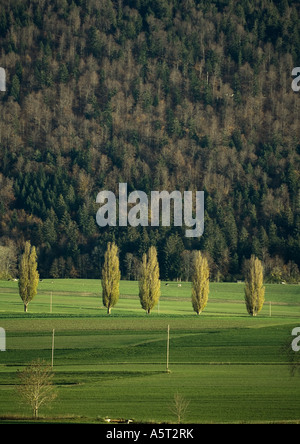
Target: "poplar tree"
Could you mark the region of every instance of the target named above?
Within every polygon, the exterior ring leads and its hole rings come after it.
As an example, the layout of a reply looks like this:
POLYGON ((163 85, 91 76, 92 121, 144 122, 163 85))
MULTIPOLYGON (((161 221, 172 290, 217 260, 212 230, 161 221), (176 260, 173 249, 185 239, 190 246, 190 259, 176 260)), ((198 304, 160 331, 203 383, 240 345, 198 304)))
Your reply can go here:
POLYGON ((144 254, 141 267, 141 273, 139 283, 139 296, 141 305, 144 310, 149 314, 154 307, 158 302, 160 297, 160 287, 161 283, 159 277, 159 266, 157 258, 157 252, 156 248, 152 246, 148 251, 148 254, 144 254))
POLYGON ((24 304, 24 311, 27 312, 28 308, 28 304, 30 303, 37 293, 37 289, 39 280, 39 274, 37 270, 37 259, 36 250, 34 246, 30 247, 32 246, 28 240, 25 244, 25 249, 20 261, 19 270, 19 283, 18 281, 19 289, 19 293, 22 300, 24 304))
POLYGON ((264 302, 265 288, 263 285, 263 267, 261 261, 253 255, 252 255, 249 262, 246 273, 245 282, 245 301, 247 310, 250 315, 255 316, 260 312, 263 306, 264 302))
POLYGON ((102 292, 103 304, 107 309, 107 313, 111 315, 111 309, 117 304, 119 297, 119 290, 120 272, 119 267, 118 248, 115 243, 110 243, 109 241, 108 245, 104 260, 104 265, 102 271, 102 292))
POLYGON ((195 264, 193 276, 192 281, 192 305, 195 312, 196 312, 199 316, 206 306, 208 301, 209 287, 209 269, 207 259, 198 251, 195 258, 195 264))

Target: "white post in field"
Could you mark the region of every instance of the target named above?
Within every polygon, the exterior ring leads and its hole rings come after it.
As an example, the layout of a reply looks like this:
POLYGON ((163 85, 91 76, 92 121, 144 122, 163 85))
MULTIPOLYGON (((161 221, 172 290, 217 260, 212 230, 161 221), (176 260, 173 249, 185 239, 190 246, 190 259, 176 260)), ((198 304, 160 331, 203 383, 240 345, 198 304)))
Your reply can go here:
POLYGON ((167 373, 169 373, 169 349, 170 333, 170 327, 168 324, 167 337, 167 369, 166 367, 167 373))
POLYGON ((52 336, 52 365, 51 365, 53 369, 54 357, 54 343, 55 329, 53 329, 52 336))

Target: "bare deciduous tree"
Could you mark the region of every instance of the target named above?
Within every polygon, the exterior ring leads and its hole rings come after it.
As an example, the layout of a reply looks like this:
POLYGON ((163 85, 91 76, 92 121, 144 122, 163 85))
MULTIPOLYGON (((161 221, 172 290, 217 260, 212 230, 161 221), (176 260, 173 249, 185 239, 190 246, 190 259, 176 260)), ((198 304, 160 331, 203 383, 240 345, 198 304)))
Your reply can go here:
POLYGON ((0 245, 0 275, 1 279, 11 279, 15 277, 17 273, 17 258, 16 247, 13 241, 8 241, 8 245, 4 246, 0 245))
POLYGON ((53 382, 54 375, 51 371, 51 366, 42 361, 38 360, 34 361, 21 372, 18 375, 20 379, 20 383, 17 387, 17 390, 20 395, 22 400, 32 408, 34 417, 38 419, 38 413, 40 407, 53 401, 57 396, 53 382))
POLYGON ((189 401, 186 400, 182 395, 177 392, 174 396, 173 402, 172 403, 170 407, 170 411, 175 415, 176 415, 177 421, 178 424, 182 424, 181 423, 184 419, 188 410, 189 405, 189 401))

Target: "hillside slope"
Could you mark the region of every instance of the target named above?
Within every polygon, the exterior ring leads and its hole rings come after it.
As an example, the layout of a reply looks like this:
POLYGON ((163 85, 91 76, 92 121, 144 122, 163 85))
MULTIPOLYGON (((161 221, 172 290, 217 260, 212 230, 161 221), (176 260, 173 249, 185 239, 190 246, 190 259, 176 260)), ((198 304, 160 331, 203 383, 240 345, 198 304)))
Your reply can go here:
POLYGON ((1 93, 0 152, 0 242, 18 253, 27 238, 38 248, 40 276, 65 277, 98 277, 107 242, 113 238, 118 242, 123 276, 133 279, 142 253, 153 243, 158 247, 162 278, 189 278, 189 251, 200 248, 208 254, 213 278, 229 280, 242 277, 243 261, 253 253, 264 260, 266 272, 271 280, 298 280, 300 228, 299 200, 300 108, 300 93, 293 92, 291 71, 300 61, 300 33, 299 2, 289 0, 221 1, 191 0, 32 0, 8 2, 0 0, 1 67, 5 68, 7 76, 7 92, 1 93), (119 182, 127 182, 129 190, 205 191, 205 234, 199 239, 186 239, 181 228, 130 228, 100 229, 96 223, 96 196, 100 190, 117 191, 119 182))

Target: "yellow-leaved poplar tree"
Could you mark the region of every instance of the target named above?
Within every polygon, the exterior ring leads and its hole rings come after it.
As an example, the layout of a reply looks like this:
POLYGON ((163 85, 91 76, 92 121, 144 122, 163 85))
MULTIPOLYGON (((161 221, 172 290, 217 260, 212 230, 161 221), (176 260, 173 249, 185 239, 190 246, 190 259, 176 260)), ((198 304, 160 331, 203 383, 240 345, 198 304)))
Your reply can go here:
POLYGON ((22 300, 24 304, 24 310, 26 313, 28 309, 28 305, 37 294, 37 290, 39 279, 39 274, 37 270, 37 256, 35 247, 31 245, 28 240, 25 244, 25 249, 20 261, 19 268, 19 293, 22 300))
POLYGON ((119 283, 121 275, 120 276, 119 261, 118 252, 118 248, 115 243, 108 242, 108 245, 104 260, 104 265, 102 271, 102 292, 103 304, 107 309, 107 313, 111 315, 111 310, 117 303, 119 299, 119 283))
POLYGON ((148 251, 148 254, 144 254, 141 267, 141 273, 139 283, 139 296, 141 305, 144 310, 149 314, 154 307, 158 302, 160 297, 160 289, 161 283, 159 277, 159 266, 157 258, 157 252, 156 248, 152 246, 148 251))
POLYGON ((207 260, 201 253, 202 252, 198 251, 195 258, 194 271, 192 281, 192 305, 195 312, 200 315, 207 305, 209 292, 209 268, 207 260))
POLYGON ((246 306, 247 310, 250 315, 255 316, 260 312, 263 306, 265 298, 265 288, 263 285, 263 266, 260 260, 253 255, 252 255, 248 264, 245 279, 245 298, 246 306))

